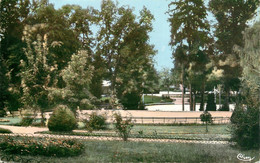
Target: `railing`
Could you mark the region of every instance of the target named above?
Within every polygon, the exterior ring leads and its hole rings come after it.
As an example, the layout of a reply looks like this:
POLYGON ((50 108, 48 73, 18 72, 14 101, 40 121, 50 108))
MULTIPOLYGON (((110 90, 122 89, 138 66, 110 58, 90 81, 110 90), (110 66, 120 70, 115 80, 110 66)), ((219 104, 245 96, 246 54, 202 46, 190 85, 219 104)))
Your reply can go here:
MULTIPOLYGON (((132 120, 137 124, 202 124, 202 123, 199 117, 132 117, 132 120)), ((230 117, 212 117, 213 123, 216 124, 225 124, 230 123, 230 117)), ((126 118, 125 116, 124 118, 126 118)))

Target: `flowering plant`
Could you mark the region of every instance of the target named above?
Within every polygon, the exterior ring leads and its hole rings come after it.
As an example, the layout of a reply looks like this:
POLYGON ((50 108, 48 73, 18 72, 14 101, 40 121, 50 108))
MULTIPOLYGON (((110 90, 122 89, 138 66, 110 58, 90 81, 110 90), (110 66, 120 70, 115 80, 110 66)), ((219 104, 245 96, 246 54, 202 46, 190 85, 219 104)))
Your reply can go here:
POLYGON ((83 144, 80 143, 74 140, 65 139, 47 138, 41 138, 21 137, 14 137, 8 136, 0 140, 0 150, 1 150, 5 153, 10 154, 31 155, 35 155, 54 156, 61 157, 76 156, 82 153, 84 148, 83 144))
POLYGON ((115 128, 120 137, 122 137, 124 141, 128 141, 127 140, 130 134, 130 132, 133 127, 133 125, 132 118, 126 117, 126 118, 124 121, 121 115, 117 113, 114 114, 115 122, 115 128))

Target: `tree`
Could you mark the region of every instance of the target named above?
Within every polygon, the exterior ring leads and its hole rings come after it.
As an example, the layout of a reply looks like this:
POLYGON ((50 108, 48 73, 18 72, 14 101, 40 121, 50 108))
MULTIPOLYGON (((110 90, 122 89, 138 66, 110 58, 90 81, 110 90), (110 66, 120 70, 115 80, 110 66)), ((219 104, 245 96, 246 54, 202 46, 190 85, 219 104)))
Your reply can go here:
POLYGON ((4 63, 2 58, 0 58, 0 81, 1 79, 0 88, 0 117, 4 116, 6 113, 4 109, 6 105, 6 103, 8 99, 9 94, 8 89, 8 81, 6 75, 6 67, 4 63))
MULTIPOLYGON (((25 55, 23 49, 25 47, 25 43, 22 40, 23 31, 25 24, 24 20, 28 17, 29 9, 29 0, 20 1, 16 0, 2 0, 0 3, 0 50, 1 48, 0 57, 2 62, 5 69, 5 73, 8 74, 7 78, 5 83, 5 87, 8 88, 7 95, 8 93, 8 97, 5 101, 5 105, 9 111, 16 110, 22 105, 19 100, 21 96, 21 90, 20 86, 21 80, 19 75, 20 71, 20 67, 19 67, 21 59, 25 59, 25 55)), ((7 96, 2 96, 5 97, 7 96)))
POLYGON ((207 99, 206 111, 216 111, 216 104, 214 100, 216 100, 214 98, 214 94, 208 94, 207 99))
POLYGON ((172 75, 170 69, 164 68, 163 69, 159 74, 160 78, 161 82, 160 80, 160 85, 161 89, 167 89, 168 93, 168 97, 169 95, 170 87, 173 83, 172 79, 172 75))
POLYGON ((144 109, 141 101, 141 97, 144 92, 145 86, 145 82, 148 77, 148 72, 151 71, 152 66, 153 62, 152 58, 156 52, 153 48, 153 46, 148 43, 149 37, 148 33, 152 30, 152 26, 151 22, 153 19, 153 15, 151 15, 150 11, 144 8, 140 12, 140 17, 138 22, 133 22, 133 29, 126 36, 122 45, 122 49, 120 50, 121 58, 121 64, 119 65, 118 78, 117 83, 118 97, 122 96, 122 97, 127 99, 128 103, 131 103, 131 99, 135 99, 135 104, 136 104, 135 108, 144 109), (132 97, 131 98, 126 97, 132 97))
POLYGON ((237 46, 234 47, 234 50, 239 53, 240 59, 240 64, 243 69, 242 74, 242 81, 244 85, 243 86, 249 89, 251 94, 254 99, 255 103, 260 100, 260 67, 259 63, 260 57, 260 51, 259 40, 257 39, 260 35, 259 36, 260 30, 260 22, 257 22, 253 27, 246 29, 243 36, 244 36, 245 43, 243 47, 237 46))
POLYGON ((47 34, 41 35, 37 34, 37 40, 34 42, 32 37, 34 32, 37 33, 45 28, 45 24, 41 24, 37 25, 31 26, 26 26, 24 32, 24 39, 28 47, 25 50, 26 60, 21 60, 21 65, 22 69, 20 74, 21 78, 21 86, 23 90, 23 95, 21 99, 26 108, 30 108, 35 111, 40 110, 41 114, 41 120, 42 126, 44 123, 44 111, 50 107, 50 104, 48 98, 49 91, 48 88, 52 82, 51 73, 55 70, 55 66, 50 65, 47 59, 47 55, 50 55, 48 45, 47 38, 47 34))
POLYGON ((207 111, 204 111, 200 116, 201 121, 204 123, 205 121, 206 125, 206 132, 208 132, 208 123, 212 123, 212 118, 211 114, 207 111))
POLYGON ((155 53, 152 46, 148 44, 149 35, 147 34, 152 30, 151 21, 153 20, 153 16, 151 15, 150 11, 145 8, 140 12, 139 22, 136 21, 136 17, 133 13, 133 9, 124 7, 119 7, 111 1, 110 0, 106 1, 102 1, 101 7, 101 11, 99 13, 99 28, 97 40, 96 55, 100 55, 103 59, 106 69, 104 76, 111 82, 111 101, 110 106, 115 107, 112 102, 118 100, 112 99, 116 97, 116 96, 120 98, 129 93, 132 94, 137 94, 139 100, 141 97, 141 93, 143 89, 143 85, 145 77, 145 73, 152 61, 152 57, 155 53))
POLYGON ((155 92, 159 92, 160 88, 159 87, 160 83, 159 85, 159 76, 156 70, 152 64, 151 66, 146 72, 146 76, 147 74, 146 80, 144 82, 144 92, 143 97, 145 93, 146 94, 152 94, 152 101, 153 99, 153 95, 155 92))
POLYGON ((209 4, 210 9, 214 15, 217 21, 215 35, 217 39, 216 43, 218 51, 219 60, 218 67, 224 70, 223 76, 223 80, 224 90, 226 93, 225 105, 229 107, 229 102, 230 90, 238 90, 240 85, 239 77, 241 77, 242 70, 240 65, 238 64, 240 59, 237 53, 233 52, 233 45, 243 46, 244 42, 242 33, 247 26, 247 22, 255 15, 257 7, 259 6, 259 0, 240 0, 236 1, 222 0, 211 0, 209 4))
MULTIPOLYGON (((207 14, 205 6, 203 0, 182 0, 180 1, 174 1, 169 4, 169 8, 168 12, 171 17, 167 20, 170 22, 171 30, 171 38, 170 45, 175 49, 173 52, 173 57, 176 61, 175 62, 181 65, 182 69, 182 84, 185 89, 184 82, 185 74, 185 70, 189 64, 189 59, 192 54, 196 54, 200 48, 205 49, 209 39, 208 40, 209 25, 206 19, 207 14)), ((190 94, 190 107, 192 110, 192 86, 189 82, 190 94)), ((184 88, 182 92, 183 100, 184 98, 184 88)), ((184 100, 183 101, 183 112, 184 110, 184 100)))
POLYGON ((106 69, 104 67, 104 63, 103 59, 100 55, 96 54, 94 54, 93 59, 92 66, 93 64, 94 68, 92 80, 90 86, 90 91, 93 95, 99 99, 99 97, 100 99, 103 92, 102 91, 102 87, 104 76, 103 76, 106 71, 106 69))
POLYGON ((65 87, 60 89, 58 88, 52 88, 52 91, 50 96, 53 98, 56 103, 60 103, 68 105, 70 109, 71 109, 75 114, 77 109, 92 109, 94 108, 93 104, 96 100, 96 98, 90 93, 90 89, 89 87, 93 75, 93 71, 94 67, 93 66, 89 64, 88 59, 89 61, 89 56, 85 50, 82 50, 77 53, 72 55, 71 60, 68 64, 68 66, 63 70, 62 71, 60 75, 61 75, 66 85, 65 87))
POLYGON ((254 148, 259 148, 259 123, 260 89, 260 67, 259 63, 260 57, 260 43, 259 39, 260 35, 260 22, 257 22, 253 27, 246 29, 243 35, 245 42, 244 46, 235 46, 234 50, 239 53, 240 59, 240 64, 242 68, 242 76, 241 80, 242 84, 242 94, 244 97, 242 101, 237 104, 231 118, 232 128, 231 126, 232 139, 240 146, 247 149, 254 148))

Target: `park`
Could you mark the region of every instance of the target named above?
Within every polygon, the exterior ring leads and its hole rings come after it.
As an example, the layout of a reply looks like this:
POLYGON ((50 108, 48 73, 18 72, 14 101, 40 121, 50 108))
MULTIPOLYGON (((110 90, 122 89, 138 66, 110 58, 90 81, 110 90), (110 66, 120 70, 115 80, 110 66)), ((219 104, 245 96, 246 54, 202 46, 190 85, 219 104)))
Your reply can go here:
POLYGON ((240 0, 236 1, 222 0, 162 0, 158 1, 140 0, 96 0, 76 1, 40 0, 1 0, 0 13, 0 162, 48 162, 52 163, 81 162, 204 162, 259 162, 259 123, 260 87, 260 2, 253 0, 240 0))

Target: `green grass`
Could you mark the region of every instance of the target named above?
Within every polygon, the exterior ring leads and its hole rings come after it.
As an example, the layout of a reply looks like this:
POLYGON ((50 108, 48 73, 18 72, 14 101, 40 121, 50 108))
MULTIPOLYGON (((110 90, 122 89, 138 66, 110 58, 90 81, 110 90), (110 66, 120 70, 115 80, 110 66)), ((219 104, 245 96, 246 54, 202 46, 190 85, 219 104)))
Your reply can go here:
POLYGON ((182 162, 186 163, 195 162, 204 162, 208 163, 217 162, 227 163, 234 162, 239 162, 236 156, 240 153, 247 155, 245 156, 255 157, 254 161, 257 161, 259 158, 258 151, 256 150, 242 151, 238 149, 232 147, 228 145, 216 145, 194 144, 172 143, 166 143, 144 142, 133 142, 111 141, 81 141, 85 146, 85 151, 82 155, 75 157, 62 158, 52 157, 28 156, 21 156, 24 158, 45 162, 66 163, 72 162, 76 163, 93 162, 182 162))
MULTIPOLYGON (((179 126, 155 126, 139 125, 135 125, 132 131, 134 132, 143 131, 143 133, 152 134, 150 133, 154 133, 155 130, 157 133, 170 134, 177 134, 175 133, 182 134, 197 134, 195 133, 205 134, 206 132, 205 126, 203 125, 179 126)), ((208 134, 229 134, 228 128, 229 129, 228 125, 209 125, 208 128, 209 131, 208 134)), ((112 127, 111 125, 110 128, 112 127)))
MULTIPOLYGON (((138 125, 133 127, 130 137, 133 138, 142 138, 163 139, 176 139, 197 140, 229 140, 231 136, 228 130, 229 129, 228 125, 209 125, 208 127, 209 131, 210 132, 206 133, 205 126, 201 125, 195 126, 196 125, 188 126, 156 126, 138 125)), ((68 135, 89 136, 112 137, 118 137, 117 133, 113 130, 113 126, 111 123, 106 130, 94 131, 93 133, 85 132, 62 132, 64 133, 56 132, 52 132, 46 131, 41 133, 45 134, 64 135, 68 135)))
POLYGON ((5 119, 10 121, 8 122, 0 122, 0 125, 11 125, 16 124, 20 122, 21 122, 22 118, 18 117, 5 117, 0 119, 5 119))
POLYGON ((152 103, 161 103, 168 102, 172 102, 172 100, 170 99, 163 99, 162 97, 152 96, 144 96, 144 102, 145 104, 152 103))

